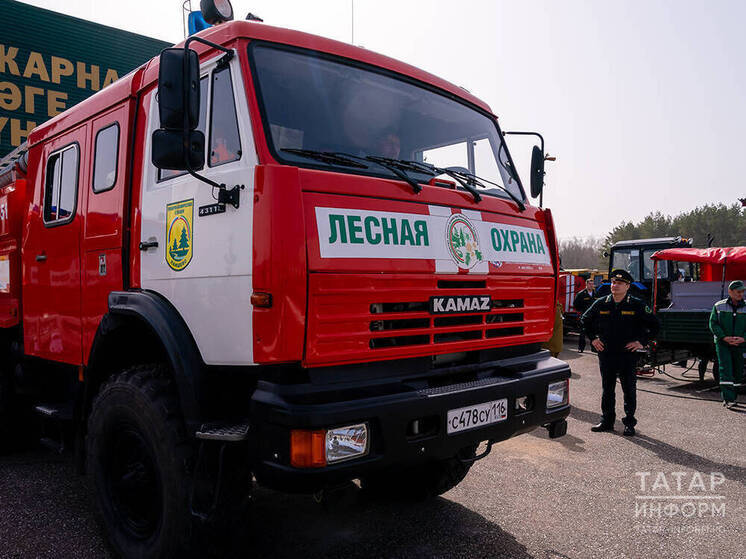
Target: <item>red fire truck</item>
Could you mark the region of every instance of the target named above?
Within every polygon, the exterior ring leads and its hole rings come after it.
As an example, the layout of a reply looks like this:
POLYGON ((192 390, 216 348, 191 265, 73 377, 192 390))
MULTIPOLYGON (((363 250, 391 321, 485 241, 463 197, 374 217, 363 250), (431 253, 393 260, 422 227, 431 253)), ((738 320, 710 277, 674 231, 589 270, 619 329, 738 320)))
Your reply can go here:
POLYGON ((253 480, 281 491, 314 492, 357 478, 363 486, 420 496, 437 495, 455 486, 494 443, 543 425, 554 438, 566 433, 569 367, 539 348, 551 335, 558 265, 556 238, 550 211, 529 204, 495 116, 486 104, 458 87, 411 66, 348 44, 252 22, 229 22, 204 31, 36 129, 0 174, 0 321, 1 329, 0 424, 13 434, 32 425, 23 407, 35 410, 46 440, 73 447, 78 466, 89 475, 110 541, 124 557, 161 557, 186 546, 196 519, 206 519, 249 491, 253 480))

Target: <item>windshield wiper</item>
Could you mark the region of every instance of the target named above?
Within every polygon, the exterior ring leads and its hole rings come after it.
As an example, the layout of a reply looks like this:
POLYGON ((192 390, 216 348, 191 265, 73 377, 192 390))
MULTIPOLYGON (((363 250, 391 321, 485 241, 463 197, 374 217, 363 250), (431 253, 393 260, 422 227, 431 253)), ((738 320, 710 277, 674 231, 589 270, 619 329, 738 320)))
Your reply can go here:
MULTIPOLYGON (((390 171, 402 180, 408 183, 413 189, 416 194, 422 190, 422 186, 405 172, 405 169, 423 172, 421 169, 412 167, 407 165, 403 165, 401 161, 378 156, 358 156, 343 152, 329 152, 329 154, 345 158, 371 162, 383 167, 390 171)), ((435 174, 428 169, 427 174, 435 174)))
POLYGON ((456 180, 464 190, 470 192, 476 202, 480 202, 483 198, 471 184, 487 189, 484 183, 488 183, 501 189, 516 203, 521 211, 525 210, 525 204, 504 186, 479 177, 463 168, 457 167, 440 168, 428 163, 409 160, 397 159, 371 155, 365 156, 358 156, 344 152, 336 152, 290 148, 283 148, 282 151, 321 161, 329 164, 364 169, 369 167, 361 162, 364 161, 374 163, 385 168, 412 187, 415 193, 419 193, 422 189, 421 185, 405 171, 411 171, 432 176, 444 174, 456 180))
POLYGON ((437 168, 440 174, 445 174, 454 179, 466 190, 472 194, 476 202, 480 202, 482 199, 481 195, 470 184, 470 180, 466 180, 457 172, 450 168, 437 168))
POLYGON ((482 199, 481 195, 473 188, 469 182, 461 177, 450 168, 440 168, 428 163, 409 160, 393 159, 379 157, 375 156, 369 156, 368 159, 375 157, 376 160, 384 160, 389 164, 401 168, 434 176, 445 174, 456 180, 462 187, 473 195, 475 202, 480 202, 482 199))
MULTIPOLYGON (((375 163, 389 170, 401 179, 408 183, 413 189, 415 193, 418 193, 422 190, 422 186, 415 180, 408 175, 405 170, 407 166, 401 164, 399 160, 378 156, 369 156, 365 156, 365 160, 375 163)), ((409 170, 418 170, 416 169, 410 168, 409 170)))
POLYGON ((483 178, 479 177, 472 173, 465 170, 451 168, 447 168, 442 170, 454 178, 460 177, 466 181, 470 181, 482 188, 489 188, 483 183, 487 183, 500 189, 506 193, 517 205, 520 211, 525 211, 526 207, 524 203, 508 189, 502 185, 483 178))
POLYGON ((300 156, 318 160, 328 164, 352 167, 354 168, 367 169, 368 166, 357 161, 368 161, 374 163, 387 169, 411 186, 416 194, 422 190, 422 186, 408 175, 398 166, 393 164, 386 158, 381 158, 374 156, 361 157, 342 152, 333 152, 291 148, 285 148, 280 151, 292 153, 300 156))
POLYGON ((282 151, 309 158, 318 160, 329 164, 363 169, 367 169, 368 166, 353 160, 351 157, 341 154, 330 152, 304 149, 284 148, 280 151, 282 151))

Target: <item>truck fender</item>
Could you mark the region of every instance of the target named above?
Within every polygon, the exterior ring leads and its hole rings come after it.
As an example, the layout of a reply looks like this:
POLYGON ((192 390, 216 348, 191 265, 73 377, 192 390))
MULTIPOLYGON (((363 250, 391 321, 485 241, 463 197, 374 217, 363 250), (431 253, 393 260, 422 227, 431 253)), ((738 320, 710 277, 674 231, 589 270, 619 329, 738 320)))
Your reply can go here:
POLYGON ((110 292, 108 299, 109 312, 103 317, 96 333, 92 346, 88 366, 88 370, 96 370, 98 360, 103 358, 101 348, 106 345, 107 336, 125 322, 134 320, 144 324, 162 347, 177 387, 181 408, 188 431, 193 432, 200 426, 203 412, 202 400, 204 393, 202 385, 204 376, 204 362, 188 327, 178 311, 163 297, 156 292, 144 290, 110 292))

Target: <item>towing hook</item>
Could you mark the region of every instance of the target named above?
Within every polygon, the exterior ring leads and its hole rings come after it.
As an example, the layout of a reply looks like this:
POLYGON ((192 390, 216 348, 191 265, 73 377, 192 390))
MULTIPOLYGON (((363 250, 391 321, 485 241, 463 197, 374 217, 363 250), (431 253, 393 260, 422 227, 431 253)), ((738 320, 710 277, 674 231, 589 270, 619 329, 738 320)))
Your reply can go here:
POLYGON ((564 436, 567 432, 567 421, 564 419, 547 424, 543 426, 548 430, 549 438, 552 439, 558 438, 564 436))
POLYGON ((486 449, 481 453, 473 457, 467 458, 459 458, 463 464, 471 464, 486 457, 491 451, 493 445, 496 441, 492 440, 488 440, 486 449))

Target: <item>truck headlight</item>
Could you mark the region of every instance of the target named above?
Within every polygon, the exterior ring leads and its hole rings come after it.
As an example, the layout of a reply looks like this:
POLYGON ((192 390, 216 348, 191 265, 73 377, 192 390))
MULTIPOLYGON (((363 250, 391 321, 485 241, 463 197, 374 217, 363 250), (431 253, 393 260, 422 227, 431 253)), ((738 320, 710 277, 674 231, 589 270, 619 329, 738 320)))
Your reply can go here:
POLYGON ((325 449, 327 463, 329 464, 363 456, 368 453, 368 429, 366 423, 359 424, 335 428, 327 431, 325 449))
POLYGON ((569 402, 569 378, 561 381, 549 384, 548 388, 546 404, 546 408, 549 409, 565 405, 569 402))

